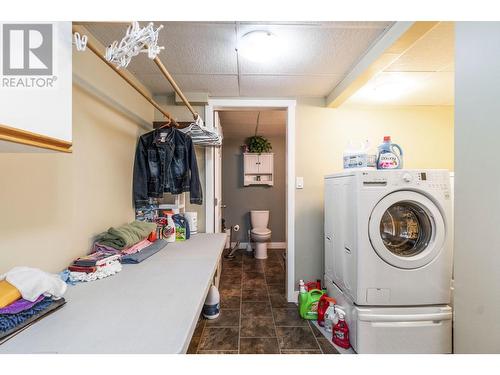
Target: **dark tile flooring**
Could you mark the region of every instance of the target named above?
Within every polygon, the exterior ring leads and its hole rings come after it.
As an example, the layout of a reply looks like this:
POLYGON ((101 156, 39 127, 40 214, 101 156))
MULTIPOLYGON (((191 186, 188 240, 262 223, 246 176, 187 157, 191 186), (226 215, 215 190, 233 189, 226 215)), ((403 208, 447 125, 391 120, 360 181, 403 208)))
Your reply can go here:
POLYGON ((239 251, 235 259, 231 260, 224 259, 219 290, 221 295, 221 314, 216 320, 207 320, 200 318, 189 347, 188 354, 330 354, 337 353, 335 349, 312 324, 300 318, 296 304, 287 302, 285 290, 285 269, 284 250, 268 250, 267 260, 258 260, 249 255, 243 250, 239 251))

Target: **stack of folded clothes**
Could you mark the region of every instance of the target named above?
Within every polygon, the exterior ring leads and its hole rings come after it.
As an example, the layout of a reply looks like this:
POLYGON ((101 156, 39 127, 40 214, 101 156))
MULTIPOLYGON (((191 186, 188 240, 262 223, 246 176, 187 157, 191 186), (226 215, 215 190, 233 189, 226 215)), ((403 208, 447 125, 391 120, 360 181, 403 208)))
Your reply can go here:
POLYGON ((121 271, 122 267, 120 261, 120 254, 111 254, 107 252, 98 251, 89 255, 78 258, 68 267, 69 273, 69 282, 82 281, 92 281, 114 275, 115 274, 121 271))
POLYGON ((155 240, 154 235, 156 232, 157 224, 148 222, 136 221, 117 228, 111 228, 107 231, 98 235, 93 246, 93 251, 98 252, 117 255, 121 257, 121 263, 125 263, 132 264, 141 262, 157 252, 166 246, 167 242, 163 240, 155 240))
POLYGON ((35 268, 23 267, 15 267, 0 277, 0 343, 13 336, 15 333, 63 305, 66 301, 62 297, 66 290, 67 286, 58 275, 50 274, 35 268))
POLYGON ((92 281, 100 279, 116 274, 122 270, 121 263, 138 263, 155 253, 165 246, 166 242, 163 244, 157 241, 153 243, 149 239, 152 233, 156 233, 157 224, 155 223, 137 221, 115 228, 111 228, 97 236, 90 255, 76 259, 68 268, 69 272, 69 282, 86 281, 92 281), (142 256, 138 256, 139 252, 142 256))
POLYGON ((129 224, 126 224, 117 228, 111 228, 107 231, 98 235, 95 242, 100 246, 107 248, 108 250, 113 249, 120 251, 133 246, 147 238, 151 233, 156 231, 157 226, 156 223, 135 221, 129 224))

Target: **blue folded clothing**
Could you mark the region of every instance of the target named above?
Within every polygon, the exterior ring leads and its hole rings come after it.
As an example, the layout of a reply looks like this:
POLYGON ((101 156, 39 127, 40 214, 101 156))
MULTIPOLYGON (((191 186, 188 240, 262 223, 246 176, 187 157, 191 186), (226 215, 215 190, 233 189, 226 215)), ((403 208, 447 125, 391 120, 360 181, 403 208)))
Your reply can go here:
POLYGON ((27 310, 19 312, 15 314, 0 314, 0 332, 5 332, 11 330, 25 321, 45 310, 50 306, 53 302, 52 298, 47 297, 27 310))
POLYGON ((147 247, 136 253, 123 256, 121 259, 121 263, 126 264, 136 264, 141 262, 153 255, 165 247, 168 243, 167 240, 159 239, 147 247))

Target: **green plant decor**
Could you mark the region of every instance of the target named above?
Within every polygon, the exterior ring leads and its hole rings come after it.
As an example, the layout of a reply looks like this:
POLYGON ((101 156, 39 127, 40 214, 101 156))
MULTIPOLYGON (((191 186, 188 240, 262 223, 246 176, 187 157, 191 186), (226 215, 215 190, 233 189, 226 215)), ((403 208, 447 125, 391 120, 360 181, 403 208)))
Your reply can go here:
POLYGON ((270 142, 265 138, 261 136, 253 136, 249 138, 248 137, 247 143, 249 150, 250 153, 266 153, 271 151, 272 150, 272 146, 270 142))

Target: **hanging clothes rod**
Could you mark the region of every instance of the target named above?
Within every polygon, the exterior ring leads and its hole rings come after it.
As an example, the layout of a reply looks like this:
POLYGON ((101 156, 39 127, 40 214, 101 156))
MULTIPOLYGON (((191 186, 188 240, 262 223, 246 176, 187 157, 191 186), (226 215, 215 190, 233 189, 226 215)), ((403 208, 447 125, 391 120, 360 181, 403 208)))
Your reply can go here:
MULTIPOLYGON (((176 121, 173 118, 170 113, 166 111, 153 99, 148 95, 148 93, 144 90, 126 75, 123 70, 118 69, 117 67, 110 62, 107 61, 105 57, 97 47, 95 46, 91 40, 87 40, 86 46, 98 57, 112 69, 133 88, 151 104, 161 113, 166 117, 168 121, 172 123, 174 126, 178 126, 176 121)), ((77 29, 74 25, 72 29, 73 33, 78 32, 78 27, 77 29)), ((86 34, 89 35, 88 31, 86 34)), ((192 106, 190 110, 191 112, 192 106)))

